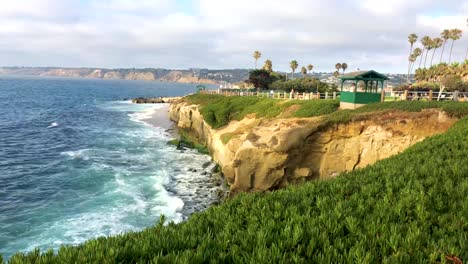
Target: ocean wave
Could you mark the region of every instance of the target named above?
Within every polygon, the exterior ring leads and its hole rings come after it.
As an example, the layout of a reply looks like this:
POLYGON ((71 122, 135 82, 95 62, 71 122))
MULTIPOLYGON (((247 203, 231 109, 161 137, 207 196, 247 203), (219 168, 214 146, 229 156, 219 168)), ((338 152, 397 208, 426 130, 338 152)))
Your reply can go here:
POLYGON ((69 157, 72 159, 76 159, 89 160, 90 158, 89 151, 90 153, 91 149, 81 149, 79 150, 73 151, 69 151, 61 152, 60 155, 69 157))
POLYGON ((51 128, 59 126, 58 125, 58 123, 57 122, 53 122, 46 128, 51 128))

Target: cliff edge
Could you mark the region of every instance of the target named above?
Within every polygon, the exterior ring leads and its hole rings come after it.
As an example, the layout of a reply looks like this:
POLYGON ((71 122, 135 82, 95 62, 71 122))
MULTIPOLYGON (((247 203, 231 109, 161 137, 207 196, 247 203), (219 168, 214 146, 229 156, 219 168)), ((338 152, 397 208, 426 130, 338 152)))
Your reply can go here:
POLYGON ((444 132, 458 120, 437 109, 429 109, 418 112, 404 112, 396 111, 368 116, 363 120, 325 126, 322 117, 302 118, 280 118, 272 119, 260 118, 250 115, 239 121, 232 121, 226 126, 214 130, 202 117, 199 106, 185 101, 179 101, 170 105, 170 117, 187 136, 207 146, 214 159, 220 166, 227 182, 230 186, 231 196, 241 192, 259 192, 277 189, 309 180, 334 177, 340 173, 361 168, 398 153, 427 137, 444 132))

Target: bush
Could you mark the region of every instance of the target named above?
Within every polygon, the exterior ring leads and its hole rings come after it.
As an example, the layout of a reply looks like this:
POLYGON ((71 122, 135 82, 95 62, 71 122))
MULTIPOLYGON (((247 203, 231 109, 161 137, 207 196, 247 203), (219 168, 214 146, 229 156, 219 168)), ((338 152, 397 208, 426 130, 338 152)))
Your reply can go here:
POLYGON ((297 92, 317 92, 317 89, 320 93, 337 91, 337 87, 331 87, 327 84, 322 82, 316 78, 304 77, 306 78, 300 78, 287 81, 281 80, 273 82, 269 87, 270 89, 275 90, 281 90, 289 92, 293 89, 297 92))
POLYGON ((437 91, 440 89, 440 85, 438 83, 426 81, 423 81, 416 83, 412 85, 412 89, 409 90, 423 91, 432 90, 437 91))

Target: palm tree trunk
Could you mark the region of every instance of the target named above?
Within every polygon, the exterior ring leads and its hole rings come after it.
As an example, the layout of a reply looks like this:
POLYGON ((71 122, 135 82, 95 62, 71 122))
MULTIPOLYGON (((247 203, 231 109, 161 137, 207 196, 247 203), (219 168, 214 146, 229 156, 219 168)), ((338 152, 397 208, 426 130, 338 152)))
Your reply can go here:
POLYGON ((452 63, 451 62, 451 58, 453 46, 455 40, 452 40, 452 43, 449 55, 449 59, 448 64, 452 63))
POLYGON ((421 68, 422 58, 424 54, 425 49, 424 47, 420 56, 422 57, 420 57, 419 68, 421 68))
POLYGON ((424 63, 424 68, 426 68, 426 64, 427 56, 429 52, 429 49, 428 51, 427 49, 425 58, 424 63))
POLYGON ((257 59, 255 59, 255 69, 257 69, 257 59))
MULTIPOLYGON (((409 77, 411 65, 411 62, 408 57, 408 70, 407 79, 407 83, 409 83, 409 77)), ((409 57, 410 56, 411 56, 413 45, 414 44, 411 44, 410 49, 409 57)), ((344 71, 343 72, 344 74, 344 71)))
POLYGON ((442 47, 442 50, 440 58, 440 62, 438 63, 442 63, 442 59, 445 47, 446 41, 445 39, 442 47))
POLYGON ((431 60, 430 66, 432 67, 433 61, 434 56, 437 49, 435 48, 432 55, 431 60))

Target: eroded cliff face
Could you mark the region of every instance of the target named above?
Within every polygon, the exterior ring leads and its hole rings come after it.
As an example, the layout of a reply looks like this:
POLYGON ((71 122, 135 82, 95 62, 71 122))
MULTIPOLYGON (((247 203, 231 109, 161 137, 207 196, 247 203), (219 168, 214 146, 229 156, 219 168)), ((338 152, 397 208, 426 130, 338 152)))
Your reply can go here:
POLYGON ((444 132, 457 121, 436 110, 429 110, 417 113, 395 112, 372 116, 365 120, 323 128, 320 118, 257 119, 253 115, 240 121, 233 121, 227 126, 220 129, 212 129, 203 119, 197 106, 181 102, 170 105, 170 118, 177 123, 178 127, 202 143, 206 144, 215 161, 220 165, 231 190, 231 195, 243 192, 272 190, 308 180, 334 177, 340 173, 361 168, 398 153, 429 136, 444 132))

